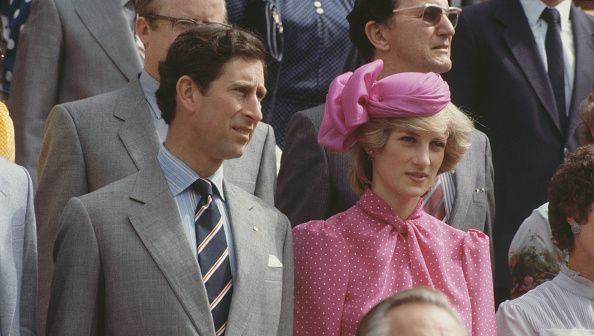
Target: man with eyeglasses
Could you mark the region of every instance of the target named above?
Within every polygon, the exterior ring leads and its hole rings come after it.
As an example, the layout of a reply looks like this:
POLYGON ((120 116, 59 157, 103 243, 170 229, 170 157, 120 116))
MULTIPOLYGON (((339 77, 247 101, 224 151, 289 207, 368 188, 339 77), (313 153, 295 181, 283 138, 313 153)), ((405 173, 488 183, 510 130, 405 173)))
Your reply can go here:
MULTIPOLYGON (((423 0, 358 0, 348 17, 350 24, 350 38, 367 61, 382 59, 385 65, 381 76, 410 71, 443 73, 451 69, 450 46, 460 9, 449 7, 444 0, 427 1, 423 0)), ((329 152, 317 143, 317 136, 324 110, 322 105, 317 107, 297 113, 289 123, 286 146, 283 153, 275 198, 277 207, 289 217, 293 226, 313 219, 325 219, 352 206, 358 198, 349 187, 348 172, 350 165, 350 154, 329 152)), ((442 174, 439 179, 444 196, 439 199, 445 210, 445 221, 460 230, 477 229, 490 235, 494 218, 493 176, 489 141, 483 133, 475 131, 472 136, 472 145, 454 171, 442 174)))
POLYGON ((520 224, 536 207, 545 202, 548 182, 567 152, 577 148, 576 129, 580 120, 577 111, 579 104, 591 91, 594 81, 594 19, 572 4, 571 0, 496 0, 465 8, 452 45, 453 69, 444 76, 451 87, 452 101, 477 117, 477 124, 490 138, 493 148, 493 161, 497 174, 495 188, 497 219, 495 226, 495 286, 499 302, 509 297, 510 275, 508 268, 508 250, 513 237, 520 224))
MULTIPOLYGON (((204 22, 224 22, 226 17, 224 0, 137 0, 135 4, 137 13, 136 33, 145 46, 145 66, 141 73, 122 89, 79 101, 54 106, 48 118, 38 170, 39 176, 35 207, 38 222, 39 268, 39 310, 40 330, 42 335, 46 313, 53 266, 52 251, 58 228, 58 219, 68 199, 91 192, 133 173, 152 163, 156 157, 159 146, 165 139, 168 129, 156 101, 155 93, 159 85, 158 66, 165 56, 170 45, 181 32, 204 22)), ((258 123, 242 157, 225 162, 223 169, 225 178, 247 191, 272 204, 276 176, 275 143, 272 127, 263 123, 258 123)))

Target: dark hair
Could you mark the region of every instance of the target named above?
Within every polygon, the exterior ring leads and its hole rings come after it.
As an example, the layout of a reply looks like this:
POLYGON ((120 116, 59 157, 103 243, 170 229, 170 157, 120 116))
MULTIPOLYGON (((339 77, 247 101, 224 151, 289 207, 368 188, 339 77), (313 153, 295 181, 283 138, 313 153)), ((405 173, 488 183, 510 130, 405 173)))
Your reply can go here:
POLYGON ((176 106, 176 86, 180 76, 189 75, 203 93, 208 91, 210 83, 219 78, 224 65, 234 58, 240 58, 261 61, 264 66, 265 53, 263 44, 258 37, 242 29, 223 24, 210 23, 201 25, 179 35, 172 44, 167 54, 166 59, 159 64, 160 86, 156 93, 157 102, 164 119, 169 124, 174 117, 176 106))
POLYGON ((371 61, 373 57, 373 52, 374 48, 366 36, 365 29, 367 22, 372 21, 379 23, 385 23, 392 15, 392 10, 398 5, 398 0, 357 0, 351 12, 346 16, 349 23, 349 35, 352 42, 354 44, 365 61, 371 61))
POLYGON ((140 16, 142 16, 155 13, 160 4, 160 0, 134 0, 133 2, 136 13, 140 16))
POLYGON ((594 89, 589 96, 582 101, 579 107, 580 119, 580 125, 578 129, 578 136, 580 145, 585 145, 594 143, 594 140, 592 136, 594 132, 594 89))
POLYGON ((573 234, 566 220, 567 217, 573 217, 576 221, 581 222, 586 220, 591 209, 594 198, 594 145, 588 145, 578 148, 575 152, 568 155, 563 163, 555 173, 550 182, 548 191, 549 205, 549 221, 551 228, 554 241, 559 249, 571 252, 574 246, 574 241, 573 234))

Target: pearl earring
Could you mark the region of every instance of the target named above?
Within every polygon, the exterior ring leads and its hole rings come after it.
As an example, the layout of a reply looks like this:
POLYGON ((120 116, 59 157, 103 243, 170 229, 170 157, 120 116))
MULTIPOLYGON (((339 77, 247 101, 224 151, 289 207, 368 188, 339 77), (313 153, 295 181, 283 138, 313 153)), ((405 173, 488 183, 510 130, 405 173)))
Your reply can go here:
POLYGON ((574 221, 575 222, 570 223, 571 230, 574 235, 579 234, 581 231, 581 225, 574 221))

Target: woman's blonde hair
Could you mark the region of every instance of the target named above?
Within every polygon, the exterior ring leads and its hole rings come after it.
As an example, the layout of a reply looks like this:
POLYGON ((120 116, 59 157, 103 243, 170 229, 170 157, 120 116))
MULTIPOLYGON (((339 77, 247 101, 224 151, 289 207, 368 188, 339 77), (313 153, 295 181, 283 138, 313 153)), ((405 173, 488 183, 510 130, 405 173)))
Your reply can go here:
POLYGON ((352 164, 349 174, 352 188, 358 195, 371 185, 372 173, 372 161, 369 153, 377 153, 383 149, 393 129, 409 130, 420 132, 436 132, 448 134, 443 161, 439 173, 452 170, 470 146, 471 131, 474 127, 471 119, 450 102, 442 111, 432 116, 426 117, 400 118, 385 118, 371 119, 365 124, 360 126, 357 131, 357 139, 352 149, 352 164))

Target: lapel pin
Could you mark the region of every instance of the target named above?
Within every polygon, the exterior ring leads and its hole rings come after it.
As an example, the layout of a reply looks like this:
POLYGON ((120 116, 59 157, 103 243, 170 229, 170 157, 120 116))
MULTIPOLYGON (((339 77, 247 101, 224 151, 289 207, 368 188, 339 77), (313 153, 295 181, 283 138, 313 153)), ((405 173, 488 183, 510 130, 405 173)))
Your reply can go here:
POLYGON ((252 229, 257 232, 259 229, 257 226, 253 226, 253 228, 252 229))

